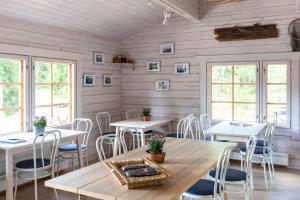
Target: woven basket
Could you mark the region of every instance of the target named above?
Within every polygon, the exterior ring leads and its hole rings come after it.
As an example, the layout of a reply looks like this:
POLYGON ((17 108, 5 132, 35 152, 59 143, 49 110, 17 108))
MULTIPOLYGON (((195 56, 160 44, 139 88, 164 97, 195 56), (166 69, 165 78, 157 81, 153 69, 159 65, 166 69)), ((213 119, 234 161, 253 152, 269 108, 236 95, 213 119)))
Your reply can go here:
POLYGON ((172 175, 169 171, 154 163, 147 159, 139 159, 135 160, 130 160, 116 161, 108 162, 104 163, 106 167, 110 170, 117 179, 119 183, 123 186, 124 185, 129 189, 139 188, 152 186, 156 186, 163 185, 167 179, 172 177, 172 175), (130 178, 125 175, 124 174, 121 169, 124 166, 131 165, 135 165, 137 164, 145 164, 149 165, 154 168, 159 172, 159 174, 154 176, 136 177, 132 177, 130 178))

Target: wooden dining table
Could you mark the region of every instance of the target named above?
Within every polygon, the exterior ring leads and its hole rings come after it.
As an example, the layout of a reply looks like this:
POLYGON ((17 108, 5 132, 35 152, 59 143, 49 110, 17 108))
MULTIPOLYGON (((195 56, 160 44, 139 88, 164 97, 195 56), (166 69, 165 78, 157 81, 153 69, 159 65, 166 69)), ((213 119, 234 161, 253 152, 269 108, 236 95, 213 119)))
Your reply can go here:
POLYGON ((212 135, 214 139, 219 140, 226 140, 234 142, 247 142, 248 138, 252 136, 258 136, 261 132, 267 125, 267 123, 252 123, 248 122, 228 121, 223 121, 211 127, 205 132, 212 135))
MULTIPOLYGON (((136 200, 140 199, 147 200, 166 200, 177 199, 179 196, 200 179, 206 177, 208 171, 216 165, 219 156, 223 149, 233 143, 227 143, 199 141, 184 139, 167 138, 165 145, 166 157, 164 163, 160 166, 166 169, 172 174, 172 178, 169 178, 164 185, 134 189, 129 189, 125 186, 122 186, 105 165, 104 162, 99 162, 83 168, 52 179, 45 182, 45 186, 73 193, 83 196, 99 199, 130 200, 136 200)), ((141 159, 146 157, 146 152, 147 147, 143 145, 143 147, 133 150, 107 160, 105 161, 111 161, 137 159, 141 159)))

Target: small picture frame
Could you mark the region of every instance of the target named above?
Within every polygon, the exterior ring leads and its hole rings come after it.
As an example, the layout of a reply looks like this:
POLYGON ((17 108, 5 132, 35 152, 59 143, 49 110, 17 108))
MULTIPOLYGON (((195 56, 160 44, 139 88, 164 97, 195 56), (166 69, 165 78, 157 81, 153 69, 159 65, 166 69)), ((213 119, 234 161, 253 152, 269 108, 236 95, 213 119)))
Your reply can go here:
POLYGON ((100 52, 93 52, 94 58, 94 64, 104 64, 104 54, 100 52))
POLYGON ((110 75, 105 74, 104 76, 103 74, 103 86, 112 86, 113 84, 113 77, 114 76, 110 75))
POLYGON ((166 91, 170 90, 170 80, 156 80, 155 86, 156 84, 156 90, 159 91, 166 91))
POLYGON ((147 71, 152 72, 160 72, 161 68, 160 70, 160 61, 148 61, 147 64, 147 71))
POLYGON ((161 44, 160 47, 160 54, 163 55, 173 55, 175 52, 175 47, 174 43, 163 43, 165 44, 161 44))
POLYGON ((83 85, 86 86, 94 86, 95 84, 95 75, 89 74, 84 74, 83 79, 83 85))
POLYGON ((188 68, 190 68, 190 64, 188 63, 176 63, 174 66, 174 70, 175 74, 188 74, 190 73, 190 69, 188 68))

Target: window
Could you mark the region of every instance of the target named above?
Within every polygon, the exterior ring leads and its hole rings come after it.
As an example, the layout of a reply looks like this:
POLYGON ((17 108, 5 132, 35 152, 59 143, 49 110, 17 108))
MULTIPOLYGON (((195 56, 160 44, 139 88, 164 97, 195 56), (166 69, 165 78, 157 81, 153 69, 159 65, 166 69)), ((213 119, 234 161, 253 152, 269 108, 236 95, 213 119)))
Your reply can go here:
POLYGON ((72 122, 73 118, 73 86, 72 82, 73 72, 73 64, 48 60, 44 61, 42 60, 38 60, 34 62, 34 84, 33 82, 34 90, 34 112, 35 116, 46 116, 48 122, 48 126, 57 126, 67 124, 72 122))
POLYGON ((257 111, 257 106, 256 102, 257 96, 257 64, 246 64, 229 64, 225 65, 219 64, 214 64, 210 65, 211 80, 210 85, 210 96, 211 94, 210 103, 210 112, 212 119, 219 120, 233 120, 252 121, 256 121, 257 111))
POLYGON ((10 133, 19 132, 24 130, 24 76, 25 60, 21 59, 13 58, 6 58, 2 57, 4 58, 0 58, 0 121, 2 125, 0 127, 0 134, 5 133, 10 133))
POLYGON ((6 54, 0 54, 0 124, 0 134, 16 133, 17 132, 30 131, 33 118, 36 116, 46 116, 49 127, 64 125, 72 122, 75 112, 74 106, 76 91, 74 79, 75 75, 75 61, 40 58, 32 58, 32 66, 27 67, 28 59, 26 56, 18 56, 6 54))
POLYGON ((289 101, 290 94, 289 87, 289 62, 273 62, 269 61, 264 63, 264 106, 264 120, 268 122, 272 122, 273 120, 274 113, 276 113, 278 119, 278 124, 282 126, 289 126, 289 118, 290 114, 289 101))
POLYGON ((209 78, 209 88, 208 92, 209 101, 208 108, 212 120, 231 120, 256 122, 272 122, 275 114, 277 115, 279 126, 290 127, 289 116, 289 97, 290 93, 289 88, 289 61, 275 62, 268 61, 263 63, 263 67, 261 71, 258 63, 223 63, 209 64, 208 76, 209 78))

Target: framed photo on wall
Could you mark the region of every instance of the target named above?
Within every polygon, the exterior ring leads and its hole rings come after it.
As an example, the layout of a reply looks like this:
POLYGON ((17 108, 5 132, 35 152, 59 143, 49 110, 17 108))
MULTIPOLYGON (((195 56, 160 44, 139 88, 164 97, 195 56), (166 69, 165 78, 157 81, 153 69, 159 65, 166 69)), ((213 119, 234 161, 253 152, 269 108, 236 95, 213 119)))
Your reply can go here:
POLYGON ((170 90, 170 80, 156 80, 155 86, 156 84, 156 90, 159 91, 166 91, 170 90))
POLYGON ((172 55, 176 52, 174 52, 175 50, 174 46, 175 47, 174 43, 163 43, 165 44, 161 44, 160 47, 160 54, 163 55, 172 55))
POLYGON ((113 76, 111 75, 103 75, 103 86, 112 86, 113 84, 113 76))
POLYGON ((83 85, 86 86, 94 86, 95 84, 95 75, 89 74, 84 74, 83 79, 83 85))
POLYGON ((190 68, 189 70, 190 66, 189 63, 176 63, 174 66, 174 67, 175 74, 189 74, 190 72, 190 68))
POLYGON ((94 58, 94 64, 104 64, 104 54, 100 52, 93 52, 94 58))
POLYGON ((160 72, 160 61, 148 61, 147 64, 147 71, 152 72, 160 72))

